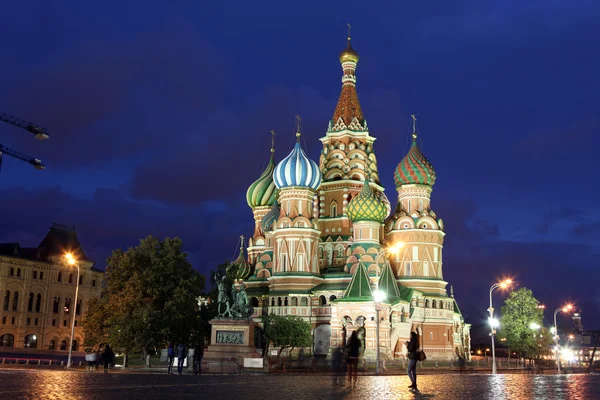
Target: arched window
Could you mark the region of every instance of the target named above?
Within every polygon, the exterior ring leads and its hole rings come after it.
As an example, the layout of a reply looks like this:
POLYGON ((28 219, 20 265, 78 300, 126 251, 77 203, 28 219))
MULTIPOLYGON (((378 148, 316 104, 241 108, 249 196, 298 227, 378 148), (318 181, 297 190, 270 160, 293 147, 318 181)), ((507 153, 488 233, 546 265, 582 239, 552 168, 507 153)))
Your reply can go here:
POLYGON ((56 341, 54 340, 50 340, 49 345, 49 350, 55 350, 56 345, 56 341))
POLYGON ((62 271, 59 271, 57 280, 58 282, 62 282, 62 271))
POLYGON ((432 301, 432 308, 437 308, 437 304, 435 303, 437 303, 435 299, 432 301))
POLYGON ((76 315, 80 315, 81 313, 81 306, 82 300, 80 299, 78 299, 76 306, 76 315))
POLYGON ((56 314, 59 313, 60 299, 60 297, 54 297, 53 312, 54 313, 56 314))
POLYGON ((30 293, 28 301, 28 306, 27 310, 30 312, 34 311, 33 310, 34 300, 34 294, 32 293, 30 293))
POLYGON ((71 284, 73 283, 73 273, 71 273, 70 272, 69 277, 68 283, 71 284))
POLYGON ((282 306, 282 301, 281 297, 278 297, 277 302, 277 306, 282 306))
POLYGON ((72 345, 72 351, 78 351, 78 342, 77 340, 73 340, 72 345))
POLYGON ((308 298, 306 297, 302 297, 301 300, 300 305, 303 306, 308 306, 308 298))
POLYGON ((296 297, 292 297, 291 300, 291 305, 293 306, 297 306, 298 304, 297 298, 296 297))
POLYGON ((64 304, 64 312, 65 314, 69 314, 70 312, 71 299, 70 298, 66 298, 64 304))
POLYGON ((9 310, 10 296, 10 292, 8 289, 5 294, 4 303, 4 310, 8 311, 9 310))
POLYGON ((66 340, 62 340, 61 342, 60 349, 61 350, 63 351, 67 350, 67 342, 66 340))
POLYGON ((275 305, 275 298, 271 298, 271 307, 274 307, 275 305))
POLYGON ((425 302, 425 308, 429 308, 430 306, 430 304, 429 299, 426 299, 425 302))
POLYGON ((286 306, 287 308, 288 304, 288 297, 285 297, 284 300, 284 306, 286 306))
POLYGON ((79 278, 79 285, 82 285, 83 283, 83 275, 80 275, 79 278))
POLYGON ((38 294, 36 298, 36 303, 35 310, 36 312, 40 312, 41 308, 41 294, 38 294))
POLYGON ((258 307, 259 305, 258 299, 256 297, 252 297, 250 301, 251 306, 254 307, 258 307))
POLYGON ((37 348, 37 336, 34 334, 30 334, 26 336, 25 335, 24 343, 24 347, 27 348, 37 348))
POLYGON ((11 334, 10 334, 7 333, 1 336, 0 337, 0 347, 14 347, 14 336, 11 334))
POLYGON ((322 294, 319 298, 319 305, 321 306, 325 306, 327 302, 325 296, 323 295, 322 294))
POLYGON ((439 303, 439 308, 442 309, 444 308, 444 303, 445 302, 441 301, 439 303))
POLYGON ((329 297, 329 301, 332 302, 332 301, 337 299, 338 298, 334 295, 332 295, 329 297))
POLYGON ((337 203, 334 201, 332 201, 330 205, 330 217, 337 217, 337 203))
POLYGON ((15 291, 13 295, 13 308, 12 306, 13 311, 17 311, 18 309, 18 304, 19 296, 18 291, 15 291))
POLYGON ((21 270, 19 267, 17 270, 17 277, 20 277, 21 275, 21 270))

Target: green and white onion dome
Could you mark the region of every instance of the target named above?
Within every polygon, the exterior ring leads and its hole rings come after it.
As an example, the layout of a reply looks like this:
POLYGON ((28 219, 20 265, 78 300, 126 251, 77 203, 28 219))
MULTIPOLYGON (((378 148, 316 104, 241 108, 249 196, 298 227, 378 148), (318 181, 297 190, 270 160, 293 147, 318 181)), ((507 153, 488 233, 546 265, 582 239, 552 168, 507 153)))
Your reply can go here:
POLYGON ((275 168, 274 157, 274 153, 271 151, 271 156, 268 164, 266 168, 257 180, 248 188, 246 196, 248 205, 253 209, 258 207, 269 206, 273 205, 275 201, 275 196, 276 188, 273 179, 273 173, 275 168))

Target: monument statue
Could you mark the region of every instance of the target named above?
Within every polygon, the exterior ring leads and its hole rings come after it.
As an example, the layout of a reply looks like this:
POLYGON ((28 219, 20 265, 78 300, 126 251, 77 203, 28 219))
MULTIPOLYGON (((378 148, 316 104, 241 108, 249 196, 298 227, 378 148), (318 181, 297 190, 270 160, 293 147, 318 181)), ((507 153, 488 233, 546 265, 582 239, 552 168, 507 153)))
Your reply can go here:
POLYGON ((232 294, 233 306, 231 312, 235 318, 248 318, 252 316, 253 312, 253 307, 250 305, 248 297, 245 289, 245 285, 243 283, 239 285, 239 289, 235 289, 235 286, 232 287, 232 294))
POLYGON ((218 317, 232 317, 230 302, 229 297, 227 293, 226 280, 226 276, 221 277, 219 274, 215 274, 214 279, 215 283, 218 288, 218 297, 217 301, 218 307, 218 317), (221 311, 222 305, 225 305, 225 309, 223 312, 221 311))

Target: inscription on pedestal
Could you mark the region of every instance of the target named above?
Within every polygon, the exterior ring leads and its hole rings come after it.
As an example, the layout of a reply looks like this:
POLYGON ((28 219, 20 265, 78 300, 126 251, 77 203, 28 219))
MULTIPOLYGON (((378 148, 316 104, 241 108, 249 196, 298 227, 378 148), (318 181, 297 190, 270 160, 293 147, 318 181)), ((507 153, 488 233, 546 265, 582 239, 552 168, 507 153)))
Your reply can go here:
POLYGON ((216 343, 231 344, 244 344, 244 332, 236 331, 222 331, 218 330, 216 334, 216 343))

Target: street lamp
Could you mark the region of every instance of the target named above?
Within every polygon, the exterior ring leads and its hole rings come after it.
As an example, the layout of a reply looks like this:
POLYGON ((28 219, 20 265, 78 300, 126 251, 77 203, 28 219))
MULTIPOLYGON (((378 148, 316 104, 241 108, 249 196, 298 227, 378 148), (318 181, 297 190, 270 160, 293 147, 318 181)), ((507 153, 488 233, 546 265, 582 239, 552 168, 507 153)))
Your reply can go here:
POLYGON ((573 305, 571 304, 567 304, 566 306, 556 309, 554 313, 554 332, 555 336, 554 337, 556 345, 556 353, 555 351, 556 357, 558 374, 561 374, 560 363, 560 354, 559 339, 557 327, 557 320, 556 318, 558 313, 562 312, 566 312, 570 311, 573 307, 573 305))
POLYGON ((375 302, 376 310, 376 341, 377 345, 376 356, 376 374, 379 375, 380 373, 380 319, 379 315, 380 307, 380 303, 386 299, 386 293, 376 289, 373 293, 373 297, 375 302))
POLYGON ((78 296, 78 292, 80 271, 80 267, 77 261, 71 253, 65 254, 65 258, 67 262, 70 266, 76 266, 77 268, 76 290, 75 293, 75 302, 74 300, 75 308, 73 314, 71 329, 70 343, 69 350, 68 358, 66 367, 69 368, 72 366, 72 354, 74 333, 75 321, 77 308, 78 296))
POLYGON ((377 255, 374 261, 374 263, 377 268, 377 262, 379 258, 380 257, 384 255, 389 253, 392 254, 398 254, 399 251, 404 247, 404 243, 402 242, 398 242, 393 245, 382 249, 381 249, 377 255))
POLYGON ((498 326, 497 321, 493 318, 493 314, 494 310, 492 303, 492 296, 493 290, 499 287, 504 289, 508 287, 512 284, 512 279, 507 279, 503 281, 495 284, 490 288, 489 296, 490 294, 490 306, 488 310, 490 317, 489 321, 490 323, 491 335, 490 333, 492 344, 492 373, 496 375, 497 368, 496 370, 495 353, 495 348, 494 337, 496 333, 496 327, 498 326))

